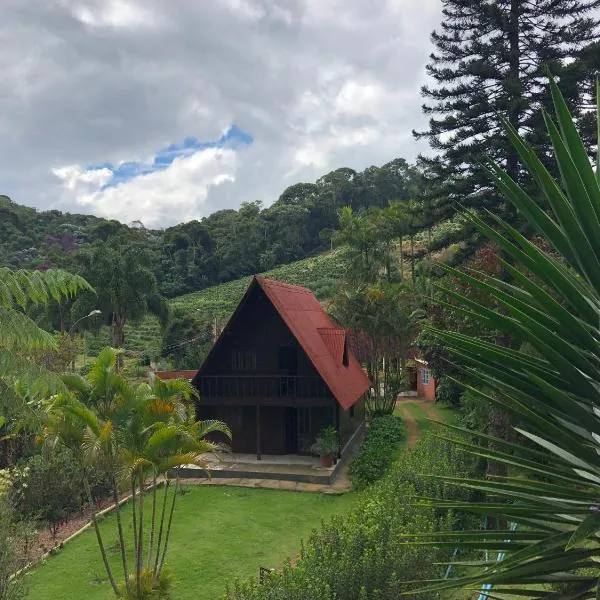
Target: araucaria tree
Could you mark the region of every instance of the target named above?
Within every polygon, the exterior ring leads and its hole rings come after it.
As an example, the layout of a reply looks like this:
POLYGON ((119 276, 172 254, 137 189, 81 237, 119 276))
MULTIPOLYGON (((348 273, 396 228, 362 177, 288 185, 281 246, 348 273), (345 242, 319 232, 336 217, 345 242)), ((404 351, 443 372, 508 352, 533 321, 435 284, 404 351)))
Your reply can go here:
POLYGON ((427 138, 438 155, 422 159, 431 177, 440 182, 436 193, 437 213, 452 214, 456 200, 468 205, 496 210, 502 207, 502 199, 490 186, 482 163, 490 158, 502 166, 511 177, 520 179, 518 155, 502 130, 499 115, 506 115, 509 123, 548 158, 548 142, 539 108, 550 105, 547 83, 549 70, 555 75, 568 103, 576 116, 582 114, 587 88, 577 81, 589 77, 584 69, 574 68, 582 57, 582 51, 597 39, 599 19, 594 9, 600 7, 600 0, 443 0, 443 18, 440 30, 433 32, 432 39, 436 49, 431 55, 427 70, 434 82, 421 90, 426 100, 423 111, 431 116, 428 129, 414 135, 427 138))

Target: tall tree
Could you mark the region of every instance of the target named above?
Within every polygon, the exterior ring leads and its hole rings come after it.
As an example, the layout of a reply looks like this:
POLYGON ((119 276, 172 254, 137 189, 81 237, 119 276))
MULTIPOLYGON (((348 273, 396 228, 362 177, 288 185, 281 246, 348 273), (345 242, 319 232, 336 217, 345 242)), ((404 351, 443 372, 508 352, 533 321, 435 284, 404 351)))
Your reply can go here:
POLYGON ((154 381, 153 385, 132 383, 123 378, 118 369, 118 351, 106 347, 98 356, 86 378, 73 375, 63 377, 69 393, 54 396, 47 404, 47 415, 43 435, 50 444, 61 443, 69 449, 81 465, 85 490, 91 505, 92 501, 88 477, 91 468, 101 464, 111 476, 124 583, 124 590, 118 586, 115 565, 111 565, 95 509, 91 516, 103 563, 115 595, 139 599, 148 597, 144 590, 153 590, 160 586, 162 569, 166 558, 178 491, 178 474, 174 486, 169 486, 169 473, 183 465, 192 464, 207 469, 206 456, 221 449, 218 445, 205 439, 210 433, 219 432, 230 438, 230 431, 224 423, 212 420, 195 421, 191 399, 197 392, 187 380, 154 381), (132 494, 131 507, 133 531, 128 542, 118 499, 119 484, 121 478, 128 479, 132 494), (151 494, 150 519, 144 519, 145 498, 151 494), (158 480, 161 476, 166 478, 162 499, 158 498, 158 480), (150 493, 146 492, 147 479, 152 481, 150 493), (146 530, 146 521, 151 526, 146 530))
POLYGON ((96 307, 101 310, 111 328, 111 345, 116 348, 123 347, 125 339, 125 324, 130 321, 137 322, 149 313, 156 314, 164 325, 168 319, 168 310, 165 302, 159 293, 156 279, 152 269, 151 258, 146 250, 135 245, 126 245, 106 243, 95 247, 91 252, 83 256, 84 272, 98 291, 96 296, 92 297, 88 294, 82 297, 74 305, 74 311, 83 314, 96 307))
POLYGON ((497 210, 502 204, 501 198, 489 185, 482 164, 491 158, 503 167, 511 177, 519 179, 520 169, 516 152, 501 130, 499 115, 505 115, 512 126, 523 134, 548 159, 548 139, 543 130, 543 119, 538 108, 550 105, 546 83, 549 70, 554 73, 576 115, 581 114, 583 98, 577 80, 585 76, 584 70, 568 68, 598 36, 599 19, 594 10, 600 6, 600 0, 443 0, 443 19, 440 30, 433 32, 432 38, 437 50, 431 54, 427 71, 436 83, 422 87, 422 92, 427 101, 423 111, 432 116, 427 131, 415 132, 417 138, 426 138, 439 156, 420 159, 441 185, 437 191, 437 200, 444 215, 454 212, 454 202, 497 210), (559 80, 563 73, 567 75, 564 84, 559 80))

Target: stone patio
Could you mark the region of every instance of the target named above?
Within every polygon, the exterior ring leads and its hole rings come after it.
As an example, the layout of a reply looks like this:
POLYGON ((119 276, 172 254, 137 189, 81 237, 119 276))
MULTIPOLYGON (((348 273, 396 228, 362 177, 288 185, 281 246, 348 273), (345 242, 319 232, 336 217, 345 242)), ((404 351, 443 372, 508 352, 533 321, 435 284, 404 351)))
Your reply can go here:
MULTIPOLYGON (((335 466, 328 468, 321 466, 318 458, 310 456, 288 455, 263 455, 259 461, 254 454, 224 453, 220 455, 213 455, 208 458, 210 476, 210 480, 238 480, 245 479, 251 486, 256 487, 255 481, 273 480, 277 482, 283 482, 308 484, 331 485, 337 470, 335 466)), ((180 469, 180 476, 185 479, 204 479, 206 471, 193 465, 186 465, 180 469)))

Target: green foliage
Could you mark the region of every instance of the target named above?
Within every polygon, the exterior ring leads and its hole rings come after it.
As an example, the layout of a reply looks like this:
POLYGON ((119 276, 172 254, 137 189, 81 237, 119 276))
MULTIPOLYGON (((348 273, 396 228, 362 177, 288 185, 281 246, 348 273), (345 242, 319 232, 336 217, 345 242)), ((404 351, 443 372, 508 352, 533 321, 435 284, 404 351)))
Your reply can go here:
POLYGON ((0 496, 0 600, 20 600, 25 597, 25 591, 21 577, 13 578, 14 574, 26 565, 27 557, 24 551, 24 532, 15 519, 14 512, 7 499, 0 496))
MULTIPOLYGON (((263 585, 253 581, 235 583, 228 591, 228 600, 334 600, 342 598, 346 600, 397 600, 401 594, 415 588, 414 581, 440 576, 450 551, 408 543, 414 539, 413 534, 431 534, 438 530, 451 527, 453 519, 451 513, 417 505, 417 496, 424 495, 455 500, 464 496, 463 492, 425 477, 421 473, 432 475, 453 474, 457 476, 466 474, 466 466, 461 453, 445 442, 431 438, 425 438, 417 444, 414 450, 403 455, 386 477, 366 490, 357 509, 345 517, 337 517, 323 524, 308 539, 294 565, 287 563, 281 571, 271 574, 263 585)), ((435 593, 426 592, 410 596, 422 600, 438 598, 435 593)))
POLYGON ((33 306, 44 307, 53 302, 72 298, 80 291, 91 293, 90 285, 82 278, 62 271, 30 271, 0 268, 0 417, 4 423, 3 434, 0 438, 0 456, 3 445, 10 444, 8 436, 16 431, 27 418, 33 418, 38 407, 38 400, 41 395, 62 390, 62 384, 58 376, 43 365, 39 356, 57 351, 57 339, 39 327, 25 311, 33 306))
MULTIPOLYGON (((123 569, 124 584, 128 594, 141 598, 146 596, 146 588, 159 589, 168 547, 179 485, 178 468, 191 464, 206 469, 206 456, 219 450, 218 445, 204 438, 216 431, 231 437, 228 427, 220 421, 196 421, 191 415, 195 412, 189 403, 197 390, 186 380, 154 380, 152 384, 127 382, 119 368, 119 351, 106 347, 97 357, 85 379, 76 375, 64 375, 63 380, 69 392, 55 396, 48 402, 43 434, 50 447, 62 444, 79 460, 86 498, 93 505, 93 499, 89 473, 90 468, 106 467, 116 508, 120 556, 123 569), (118 482, 122 479, 128 483, 132 494, 132 513, 134 560, 130 569, 118 496, 118 482), (149 529, 145 528, 144 514, 147 478, 152 480, 150 508, 152 514, 149 529), (166 479, 162 496, 162 510, 158 513, 158 484, 160 476, 166 479), (177 474, 174 487, 170 485, 170 473, 174 470, 177 474), (152 575, 148 584, 147 571, 152 575)), ((120 593, 100 530, 95 511, 92 519, 103 563, 115 595, 120 593)))
POLYGON ((238 210, 220 210, 207 217, 158 231, 148 230, 138 225, 129 227, 112 220, 99 219, 91 216, 63 214, 57 211, 41 212, 15 204, 5 197, 0 207, 0 255, 8 265, 45 269, 53 265, 87 274, 80 258, 107 244, 120 247, 137 246, 149 254, 152 273, 160 283, 160 293, 167 297, 173 297, 244 277, 304 258, 330 249, 331 234, 338 228, 338 210, 347 205, 359 210, 374 206, 385 207, 392 201, 406 201, 419 171, 402 159, 396 159, 380 167, 370 167, 361 173, 343 167, 325 175, 313 183, 297 183, 284 190, 279 199, 266 209, 260 202, 245 202, 238 210))
POLYGON ((315 442, 311 447, 311 451, 319 456, 335 458, 339 449, 339 437, 335 428, 330 426, 323 429, 319 434, 315 442))
MULTIPOLYGON (((170 597, 170 590, 172 582, 172 577, 168 571, 164 569, 160 576, 158 582, 155 579, 152 570, 144 569, 141 575, 141 591, 128 591, 128 587, 124 583, 120 588, 121 597, 125 600, 168 600, 170 597)), ((131 575, 129 589, 134 590, 136 582, 131 575)))
POLYGON ((194 369, 200 366, 213 345, 216 321, 209 317, 203 317, 198 311, 194 313, 184 315, 174 314, 165 333, 163 341, 162 355, 172 362, 175 369, 194 369))
POLYGON ((442 403, 452 406, 459 406, 463 388, 450 378, 442 376, 439 380, 436 380, 436 401, 442 403))
POLYGON ((125 325, 129 322, 138 323, 149 313, 156 315, 164 326, 168 320, 168 307, 159 293, 157 281, 152 269, 152 257, 147 249, 134 245, 117 245, 112 242, 107 242, 81 255, 81 262, 88 278, 97 291, 95 296, 85 295, 76 302, 73 308, 73 312, 85 315, 94 309, 99 309, 111 330, 111 346, 121 349, 125 340, 125 325))
POLYGON ((404 435, 401 418, 391 415, 373 417, 369 426, 359 454, 350 462, 349 473, 354 489, 363 489, 384 477, 393 463, 397 458, 404 435))
POLYGON ((478 532, 456 532, 453 542, 481 552, 506 552, 506 558, 492 569, 476 568, 453 581, 440 582, 427 589, 438 590, 461 585, 493 584, 493 595, 501 595, 515 585, 523 595, 537 596, 538 585, 549 583, 570 583, 570 598, 597 598, 600 520, 597 512, 600 478, 598 431, 600 397, 596 383, 600 378, 598 354, 600 294, 600 169, 594 169, 557 85, 550 84, 557 124, 543 114, 561 176, 561 184, 554 180, 530 146, 508 122, 505 130, 538 189, 534 199, 498 166, 490 165, 490 175, 496 186, 519 211, 540 238, 533 243, 497 216, 493 228, 475 215, 468 218, 511 259, 502 263, 512 280, 469 272, 450 270, 456 276, 491 299, 502 310, 491 310, 488 303, 449 291, 457 312, 465 312, 476 322, 492 328, 513 339, 512 346, 495 344, 493 340, 446 331, 435 332, 473 385, 468 390, 495 406, 499 406, 519 422, 517 441, 498 440, 472 431, 471 436, 486 443, 486 447, 460 441, 473 455, 505 465, 510 475, 481 482, 468 479, 450 482, 487 495, 489 502, 452 505, 505 522, 518 524, 517 532, 506 527, 478 532), (542 197, 551 209, 545 212, 536 198, 542 197), (592 575, 580 570, 593 567, 592 575))
POLYGON ((69 516, 82 508, 83 504, 83 490, 81 469, 66 450, 57 448, 57 451, 47 455, 35 455, 26 461, 16 472, 13 482, 11 494, 12 501, 18 509, 20 518, 43 521, 49 525, 52 532, 56 534, 59 524, 69 516))

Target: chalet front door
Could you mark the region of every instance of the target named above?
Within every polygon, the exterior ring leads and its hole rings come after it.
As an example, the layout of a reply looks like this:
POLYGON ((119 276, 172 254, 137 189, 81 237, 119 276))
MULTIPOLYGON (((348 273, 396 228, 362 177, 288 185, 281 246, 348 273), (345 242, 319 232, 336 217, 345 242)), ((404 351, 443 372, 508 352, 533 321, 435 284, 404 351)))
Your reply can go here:
POLYGON ((296 454, 298 451, 298 428, 297 409, 294 407, 285 407, 285 440, 286 454, 296 454))
POLYGON ((310 454, 310 450, 311 446, 314 441, 312 438, 311 407, 300 407, 296 409, 297 413, 297 424, 298 428, 297 445, 297 452, 300 454, 310 454))

